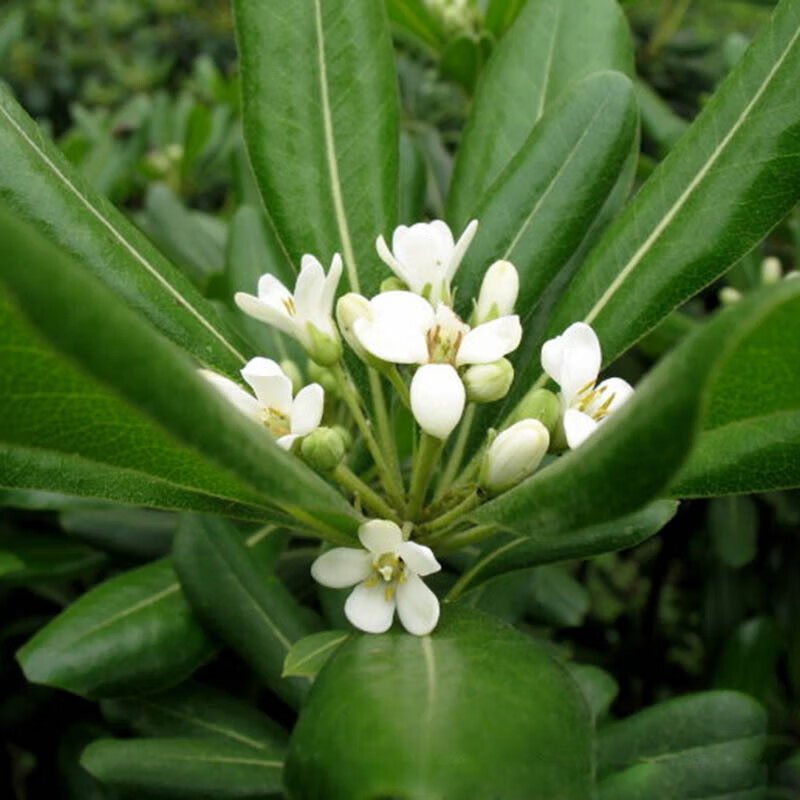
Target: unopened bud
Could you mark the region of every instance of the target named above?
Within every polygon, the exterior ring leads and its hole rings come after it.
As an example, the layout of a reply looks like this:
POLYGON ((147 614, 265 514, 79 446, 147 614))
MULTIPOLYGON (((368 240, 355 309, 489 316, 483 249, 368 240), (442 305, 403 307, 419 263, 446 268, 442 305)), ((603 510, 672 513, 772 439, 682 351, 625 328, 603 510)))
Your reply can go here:
POLYGON ((552 436, 561 416, 562 405, 558 396, 546 389, 538 388, 529 391, 518 404, 511 417, 511 424, 524 419, 537 419, 545 426, 552 436))
POLYGON ((340 435, 346 452, 350 450, 354 443, 353 437, 348 429, 341 425, 334 425, 332 429, 340 435))
POLYGON ((323 387, 326 397, 338 395, 338 385, 334 373, 329 368, 319 365, 313 361, 309 361, 307 367, 309 376, 312 382, 318 383, 323 387))
POLYGON ((307 328, 309 333, 310 345, 308 349, 308 353, 312 360, 318 364, 324 366, 331 366, 337 363, 341 359, 342 353, 342 346, 341 341, 335 330, 330 333, 321 332, 313 323, 308 323, 307 328))
POLYGON ((480 324, 513 313, 519 290, 519 277, 516 269, 511 262, 501 260, 494 263, 487 271, 483 279, 474 313, 474 324, 480 324))
POLYGON ((508 359, 503 358, 491 363, 475 365, 468 368, 462 377, 467 394, 467 398, 470 402, 483 403, 493 402, 506 396, 513 381, 514 371, 512 364, 508 359))
POLYGON ((742 295, 740 291, 730 286, 725 286, 719 292, 719 300, 722 305, 728 307, 734 305, 742 299, 742 295))
POLYGON ((352 350, 363 360, 366 352, 353 332, 353 327, 356 321, 370 316, 370 304, 366 298, 356 293, 351 292, 340 297, 336 306, 336 316, 338 325, 343 337, 352 350))
POLYGON ((489 447, 483 460, 479 481, 482 488, 491 494, 497 494, 515 485, 534 472, 541 462, 548 449, 550 438, 547 428, 537 419, 525 419, 520 421, 498 434, 489 447))
POLYGON ((345 446, 341 436, 336 430, 326 427, 319 427, 303 438, 301 446, 301 456, 313 469, 323 472, 331 471, 341 463, 345 453, 345 446))
POLYGON ((380 285, 380 292, 382 293, 392 291, 407 291, 408 287, 404 282, 395 276, 390 276, 382 281, 380 285))
POLYGON ((285 359, 280 362, 280 368, 292 383, 293 395, 297 393, 304 385, 302 374, 300 369, 296 363, 290 359, 285 359))
POLYGON ((764 259, 761 264, 761 283, 764 285, 770 285, 778 283, 781 279, 783 272, 781 263, 778 258, 772 256, 764 259))

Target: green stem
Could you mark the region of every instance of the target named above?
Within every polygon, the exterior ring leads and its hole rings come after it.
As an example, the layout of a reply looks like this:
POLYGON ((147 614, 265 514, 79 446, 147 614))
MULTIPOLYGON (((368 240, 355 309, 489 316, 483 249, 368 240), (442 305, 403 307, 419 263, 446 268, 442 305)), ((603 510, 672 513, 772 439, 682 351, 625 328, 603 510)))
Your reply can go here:
MULTIPOLYGON (((455 535, 440 547, 437 548, 437 554, 442 554, 456 550, 483 540, 497 533, 501 529, 495 523, 475 527, 471 529, 455 535)), ((451 588, 444 598, 445 602, 452 602, 459 598, 480 571, 483 565, 483 560, 481 560, 462 575, 451 588)))
POLYGON ((410 409, 410 396, 409 389, 402 377, 396 365, 391 365, 390 369, 385 374, 397 392, 405 407, 410 409))
POLYGON ((470 512, 480 504, 481 498, 477 490, 470 494, 454 507, 422 527, 423 534, 420 538, 425 540, 426 544, 432 541, 437 541, 446 535, 442 529, 450 527, 457 522, 466 514, 470 512))
POLYGON ((410 520, 414 520, 420 513, 426 496, 431 474, 435 468, 439 456, 444 445, 444 441, 436 438, 426 433, 422 433, 414 462, 409 493, 409 499, 406 511, 406 517, 410 520))
POLYGON ((295 506, 279 506, 279 508, 286 513, 293 517, 309 529, 313 536, 338 545, 351 546, 355 543, 355 539, 318 520, 311 514, 295 506))
POLYGON ((471 403, 467 407, 460 424, 458 435, 450 456, 440 479, 434 499, 438 500, 451 485, 461 465, 476 411, 475 403, 471 403))
POLYGON ((404 489, 396 445, 388 413, 380 376, 376 370, 369 368, 368 372, 372 397, 376 416, 378 433, 383 447, 383 451, 386 456, 389 473, 388 477, 391 483, 391 489, 386 489, 395 500, 401 500, 404 493, 404 489))
POLYGON ((400 520, 396 513, 383 498, 363 481, 345 465, 341 463, 331 472, 331 476, 350 493, 357 495, 363 505, 371 512, 381 517, 399 523, 400 520))
POLYGON ((399 506, 402 506, 402 490, 398 493, 397 488, 392 480, 390 469, 376 440, 369 422, 366 418, 360 406, 360 400, 353 388, 348 375, 340 363, 331 368, 338 384, 341 396, 347 406, 361 433, 378 471, 380 479, 391 500, 399 506))

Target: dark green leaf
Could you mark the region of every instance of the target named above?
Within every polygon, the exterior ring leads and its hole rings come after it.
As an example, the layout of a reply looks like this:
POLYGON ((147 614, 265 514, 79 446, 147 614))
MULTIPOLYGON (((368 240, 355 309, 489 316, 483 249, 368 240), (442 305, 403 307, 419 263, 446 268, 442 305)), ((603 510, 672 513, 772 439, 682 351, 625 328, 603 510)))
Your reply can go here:
POLYGON ((221 739, 263 752, 274 752, 275 748, 285 745, 289 737, 282 728, 251 705, 211 687, 192 682, 187 682, 164 693, 104 701, 102 705, 103 713, 112 723, 124 725, 143 737, 176 738, 196 737, 221 739))
POLYGON ((335 652, 350 636, 350 632, 333 630, 312 634, 297 641, 286 655, 282 674, 287 677, 303 677, 314 678, 326 662, 332 657, 335 652))
POLYGON ((225 800, 229 798, 255 798, 259 800, 281 794, 283 758, 280 750, 258 755, 245 745, 213 739, 199 739, 162 738, 164 739, 100 740, 92 743, 84 752, 81 763, 92 775, 110 786, 132 794, 137 798, 142 796, 172 800, 178 797, 194 800, 225 800))
POLYGON ((641 113, 642 125, 644 135, 648 141, 655 145, 657 155, 662 158, 668 153, 681 137, 688 127, 688 123, 676 114, 670 107, 648 84, 641 80, 637 80, 635 84, 637 97, 641 113))
POLYGON ((129 306, 145 316, 158 330, 191 353, 201 362, 220 371, 232 373, 244 363, 246 355, 213 310, 197 291, 122 214, 78 176, 66 160, 13 99, 7 89, 0 87, 0 146, 5 166, 0 177, 0 198, 44 232, 60 249, 75 256, 86 270, 103 282, 129 306))
POLYGON ((435 52, 439 50, 443 44, 445 36, 440 21, 431 10, 424 0, 387 0, 386 4, 389 18, 394 26, 405 36, 435 52))
POLYGON ((755 557, 757 550, 759 520, 757 507, 751 497, 734 497, 714 498, 708 503, 708 528, 717 555, 725 565, 734 568, 739 568, 749 563, 755 557))
POLYGON ((66 538, 37 533, 20 533, 0 533, 0 582, 27 583, 42 579, 69 579, 96 568, 104 563, 105 557, 96 550, 66 538))
POLYGON ((610 228, 575 277, 555 313, 549 331, 556 334, 580 318, 593 325, 602 340, 605 363, 609 363, 651 329, 670 312, 733 265, 774 227, 800 199, 800 106, 795 102, 797 79, 800 72, 800 6, 793 0, 786 0, 778 5, 775 15, 678 144, 657 169, 618 221, 610 228))
POLYGON ((585 701, 562 667, 529 638, 475 611, 449 609, 433 635, 419 638, 403 633, 356 636, 341 647, 319 674, 291 739, 285 777, 292 798, 344 797, 354 800, 379 797, 511 798, 585 800, 592 795, 591 721, 585 701))
POLYGON ((619 692, 619 686, 616 680, 608 673, 597 667, 590 665, 567 663, 567 667, 572 677, 581 689, 591 709, 595 721, 601 719, 607 714, 609 709, 619 692))
POLYGON ((472 112, 463 136, 456 163, 452 186, 448 201, 448 218, 459 232, 464 227, 487 191, 523 145, 533 128, 552 102, 574 83, 593 73, 608 70, 632 73, 632 47, 626 20, 613 0, 529 0, 509 31, 497 47, 479 83, 472 112))
POLYGON ((76 601, 25 644, 18 653, 18 659, 28 680, 60 688, 91 697, 105 697, 155 690, 178 682, 188 676, 213 653, 213 646, 195 619, 181 592, 179 583, 169 562, 164 560, 130 571, 99 584, 76 601))
POLYGON ((403 131, 400 138, 399 187, 400 194, 399 198, 398 223, 410 225, 418 221, 422 217, 426 194, 427 182, 427 171, 424 157, 411 135, 403 131))
POLYGON ((234 0, 234 9, 242 72, 244 129, 249 152, 265 203, 296 265, 304 253, 313 253, 327 264, 335 252, 341 252, 351 288, 374 292, 384 273, 373 250, 376 237, 391 230, 396 221, 398 192, 398 98, 392 46, 384 4, 373 0, 234 0))
POLYGON ((179 530, 174 547, 174 561, 184 590, 193 608, 206 626, 241 656, 267 685, 292 704, 298 704, 308 690, 310 681, 305 678, 281 679, 284 661, 293 644, 313 631, 307 615, 274 575, 266 574, 238 540, 230 526, 221 520, 188 518, 179 530))

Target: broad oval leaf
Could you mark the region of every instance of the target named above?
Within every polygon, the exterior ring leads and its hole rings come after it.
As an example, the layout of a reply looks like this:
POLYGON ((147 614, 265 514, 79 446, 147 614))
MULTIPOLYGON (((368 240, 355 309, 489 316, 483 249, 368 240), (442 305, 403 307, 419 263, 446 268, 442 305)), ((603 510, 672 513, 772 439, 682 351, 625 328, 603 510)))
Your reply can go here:
POLYGON ((188 681, 166 692, 104 701, 101 705, 104 716, 111 722, 131 729, 141 736, 164 738, 182 738, 195 737, 220 739, 248 747, 257 752, 268 753, 288 743, 288 736, 280 726, 251 705, 210 686, 188 681))
POLYGON ((18 651, 17 657, 28 680, 96 698, 151 691, 174 684, 185 678, 212 655, 214 648, 193 615, 181 592, 180 585, 169 561, 164 560, 123 573, 94 587, 43 628, 18 651))
POLYGON ((222 520, 187 518, 176 536, 173 555, 182 586, 193 608, 205 625, 242 657, 265 683, 288 702, 297 706, 306 693, 310 683, 307 678, 281 679, 284 661, 294 642, 313 632, 316 625, 309 619, 309 612, 301 607, 274 575, 267 574, 240 543, 229 525, 222 520))
POLYGON ((632 44, 625 16, 613 0, 529 0, 495 51, 480 80, 471 114, 465 129, 457 157, 448 203, 448 219, 460 231, 472 215, 486 192, 520 149, 550 104, 573 84, 592 73, 609 70, 631 73, 633 69, 632 44))
POLYGON ((295 457, 282 451, 265 431, 239 413, 198 375, 195 367, 182 351, 157 333, 77 264, 12 216, 1 215, 0 232, 7 248, 0 275, 14 302, 49 347, 71 358, 70 366, 54 367, 74 376, 73 362, 79 364, 81 380, 88 373, 92 386, 101 386, 107 418, 98 418, 91 392, 83 396, 73 389, 69 400, 82 424, 63 425, 59 389, 47 367, 61 363, 50 349, 36 362, 26 347, 32 337, 15 311, 7 302, 0 305, 2 320, 20 338, 22 346, 3 348, 3 371, 14 407, 2 433, 11 444, 52 449, 53 437, 65 443, 62 451, 153 474, 186 488, 249 503, 264 503, 302 514, 314 514, 345 530, 354 528, 358 520, 342 496, 295 457), (32 383, 42 388, 23 397, 25 385, 32 383), (130 433, 137 428, 151 439, 146 443, 130 433), (114 346, 98 346, 98 331, 114 346), (122 447, 122 436, 130 437, 130 443, 122 447))
POLYGON ((800 7, 795 0, 785 0, 778 5, 772 19, 685 134, 614 225, 606 233, 577 274, 555 312, 549 330, 554 335, 581 318, 594 327, 602 340, 605 362, 610 362, 655 326, 675 308, 715 279, 758 243, 772 227, 778 223, 800 198, 800 105, 796 102, 800 65, 800 7))
MULTIPOLYGON (((634 397, 581 447, 566 454, 519 485, 473 512, 472 519, 525 533, 547 536, 561 530, 575 530, 628 514, 664 492, 688 456, 705 413, 709 390, 718 368, 741 341, 789 314, 800 314, 800 283, 790 281, 752 295, 682 341, 637 387, 634 397)), ((748 364, 740 364, 741 371, 747 375, 748 364)))
POLYGON ((375 238, 394 227, 398 197, 398 97, 392 47, 384 3, 368 0, 237 0, 233 3, 242 73, 244 130, 250 157, 266 205, 295 264, 304 253, 313 253, 327 264, 335 252, 341 252, 352 290, 376 291, 383 271, 374 253, 375 238))
POLYGON ((153 738, 149 739, 116 740, 104 739, 93 742, 86 748, 81 759, 82 766, 103 783, 137 797, 143 796, 171 800, 178 797, 188 800, 225 800, 229 798, 251 798, 259 800, 281 795, 283 759, 281 750, 260 754, 245 745, 214 739, 153 738))
POLYGON ((346 631, 331 630, 313 634, 297 641, 286 655, 282 674, 287 677, 303 677, 314 678, 323 666, 333 655, 340 646, 352 635, 346 631))
POLYGON ((585 800, 592 796, 591 718, 584 697, 563 668, 529 638, 476 611, 448 609, 432 636, 416 637, 403 633, 356 636, 344 645, 319 674, 292 736, 284 779, 293 798, 346 797, 355 800, 378 797, 409 797, 471 798, 524 797, 533 800, 585 800))
POLYGON ((241 344, 185 276, 180 273, 123 214, 84 181, 15 101, 7 89, 0 85, 0 150, 3 154, 4 167, 0 175, 0 198, 45 233, 54 244, 80 261, 82 268, 103 282, 129 306, 145 316, 153 326, 200 361, 217 370, 234 374, 246 360, 241 344))

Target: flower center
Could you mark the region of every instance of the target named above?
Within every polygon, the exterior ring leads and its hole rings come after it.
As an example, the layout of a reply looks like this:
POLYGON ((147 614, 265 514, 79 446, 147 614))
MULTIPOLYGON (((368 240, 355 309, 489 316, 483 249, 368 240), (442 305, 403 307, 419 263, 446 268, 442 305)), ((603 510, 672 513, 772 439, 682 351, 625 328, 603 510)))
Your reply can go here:
POLYGON ((386 586, 384 592, 387 602, 391 600, 395 593, 398 585, 406 580, 406 568, 401 558, 394 553, 388 552, 380 555, 373 560, 373 572, 364 583, 368 586, 373 587, 382 583, 386 586))
POLYGON ((289 416, 271 407, 261 409, 262 420, 272 436, 278 438, 289 434, 291 430, 289 416))
POLYGON ((607 387, 603 386, 596 388, 593 380, 580 389, 578 402, 574 406, 580 411, 588 415, 599 422, 607 416, 610 412, 610 408, 616 394, 607 392, 607 387))
POLYGON ((462 341, 469 328, 449 307, 440 303, 437 307, 435 324, 428 330, 426 335, 429 357, 429 363, 447 363, 454 364, 462 341))

